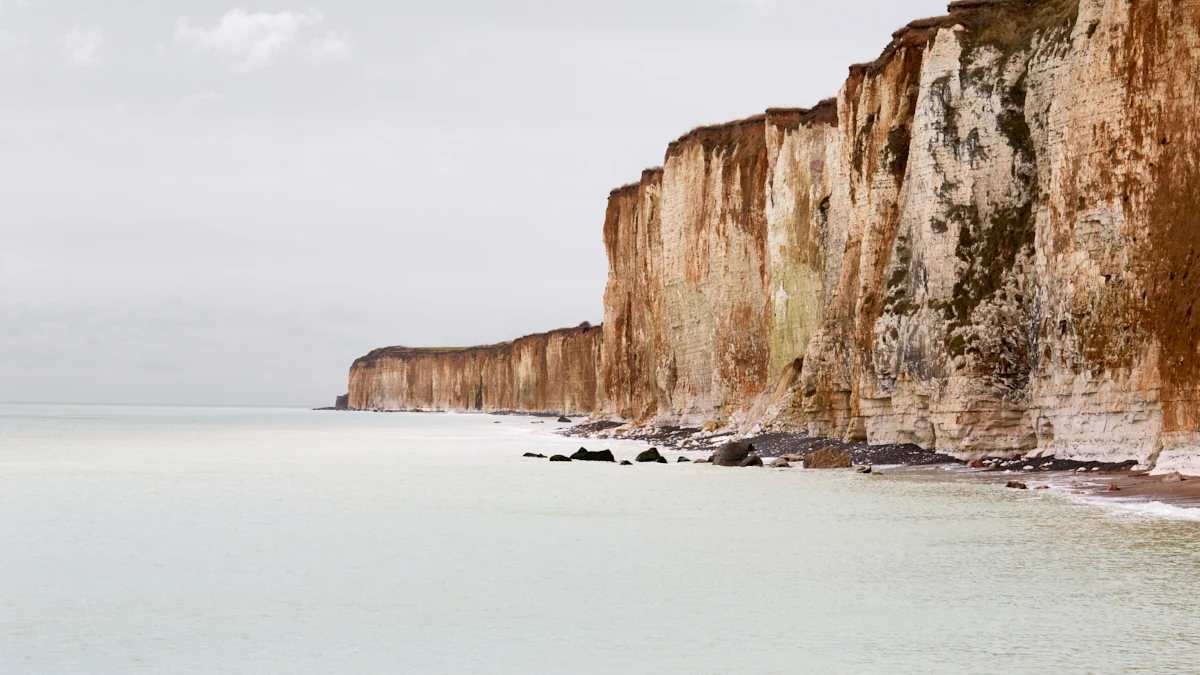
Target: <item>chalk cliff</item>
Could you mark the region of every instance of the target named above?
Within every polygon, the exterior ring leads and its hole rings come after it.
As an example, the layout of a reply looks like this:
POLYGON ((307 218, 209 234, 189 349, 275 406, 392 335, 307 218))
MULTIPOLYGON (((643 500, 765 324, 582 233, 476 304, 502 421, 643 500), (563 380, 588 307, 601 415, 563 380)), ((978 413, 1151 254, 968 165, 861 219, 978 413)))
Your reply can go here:
POLYGON ((568 414, 594 411, 598 406, 597 373, 601 357, 602 331, 585 323, 576 328, 559 330, 523 337, 512 342, 469 348, 423 349, 392 347, 375 350, 355 361, 350 370, 349 408, 361 410, 448 411, 452 410, 549 412, 568 414))
MULTIPOLYGON (((603 324, 572 372, 591 395, 573 397, 574 410, 598 410, 648 425, 725 420, 743 429, 802 429, 816 435, 884 442, 910 442, 963 457, 1031 452, 1081 459, 1136 459, 1164 470, 1200 468, 1200 289, 1200 0, 966 0, 951 4, 949 15, 917 21, 898 31, 876 62, 854 66, 837 97, 809 109, 773 109, 745 120, 693 130, 669 145, 663 164, 610 195, 603 233, 610 265, 603 324)), ((415 401, 397 382, 356 363, 351 375, 351 407, 407 407, 415 401)), ((457 369, 468 353, 428 354, 462 393, 433 396, 417 407, 480 408, 457 369)), ((532 391, 518 401, 523 408, 564 409, 562 391, 532 391)), ((517 407, 515 397, 489 403, 491 407, 517 407)), ((552 376, 533 386, 560 387, 552 376)))

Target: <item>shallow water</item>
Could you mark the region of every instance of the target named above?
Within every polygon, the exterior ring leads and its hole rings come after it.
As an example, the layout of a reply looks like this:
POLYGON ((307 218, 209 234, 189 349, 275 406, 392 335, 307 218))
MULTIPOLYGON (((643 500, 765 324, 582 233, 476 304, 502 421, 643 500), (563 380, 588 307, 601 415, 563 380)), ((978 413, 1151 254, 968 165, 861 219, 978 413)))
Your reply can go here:
MULTIPOLYGON (((557 464, 519 457, 524 452, 570 452, 580 441, 550 436, 529 418, 464 415, 356 414, 282 410, 2 405, 0 415, 0 673, 962 673, 1195 673, 1200 650, 1195 608, 1200 589, 1200 523, 1083 505, 1063 497, 946 480, 937 472, 903 477, 682 465, 557 464)), ((635 443, 587 442, 628 458, 644 447, 635 443)))

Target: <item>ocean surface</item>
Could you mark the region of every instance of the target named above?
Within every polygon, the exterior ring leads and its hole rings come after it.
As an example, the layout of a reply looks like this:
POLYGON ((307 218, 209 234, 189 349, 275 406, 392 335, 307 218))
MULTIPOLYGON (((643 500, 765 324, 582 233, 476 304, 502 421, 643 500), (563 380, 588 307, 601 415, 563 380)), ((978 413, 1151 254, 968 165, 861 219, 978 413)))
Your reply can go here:
MULTIPOLYGON (((0 405, 0 674, 329 674, 946 673, 1197 673, 1200 661, 1200 522, 1083 504, 1064 496, 946 480, 938 474, 906 476, 661 464, 631 466, 524 459, 522 452, 572 452, 581 442, 550 435, 557 423, 524 417, 313 412, 302 410, 0 405)), ((584 445, 630 458, 645 445, 590 441, 584 445)))

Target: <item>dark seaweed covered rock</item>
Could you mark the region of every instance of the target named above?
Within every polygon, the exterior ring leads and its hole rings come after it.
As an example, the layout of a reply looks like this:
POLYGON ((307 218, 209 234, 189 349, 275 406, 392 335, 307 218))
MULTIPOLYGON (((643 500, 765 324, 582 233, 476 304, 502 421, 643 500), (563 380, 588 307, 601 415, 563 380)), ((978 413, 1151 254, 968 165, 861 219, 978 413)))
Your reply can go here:
POLYGON ((550 456, 549 461, 554 462, 566 462, 573 461, 569 457, 562 455, 555 455, 551 457, 550 456))
POLYGON ((524 453, 523 457, 530 458, 546 458, 546 455, 537 453, 528 452, 524 453))
POLYGON ((573 460, 589 461, 616 462, 615 458, 610 450, 606 449, 601 451, 590 451, 585 448, 581 448, 569 457, 573 460))
POLYGON ((635 461, 640 463, 643 462, 658 462, 662 457, 657 448, 651 448, 638 454, 635 461))
POLYGON ((745 461, 754 449, 753 445, 747 443, 735 442, 728 442, 721 446, 712 457, 712 463, 721 466, 741 466, 743 461, 745 461))

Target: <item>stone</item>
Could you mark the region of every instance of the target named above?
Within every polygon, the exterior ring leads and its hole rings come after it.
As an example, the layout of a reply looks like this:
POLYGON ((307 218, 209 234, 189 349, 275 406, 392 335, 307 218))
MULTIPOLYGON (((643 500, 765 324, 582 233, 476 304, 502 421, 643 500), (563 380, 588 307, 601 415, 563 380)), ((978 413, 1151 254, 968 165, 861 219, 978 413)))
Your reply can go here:
POLYGON ((688 463, 692 461, 687 458, 688 457, 681 456, 677 458, 677 463, 688 463))
POLYGON ((524 453, 523 457, 530 458, 546 458, 546 455, 537 453, 528 452, 524 453))
POLYGON ((1041 485, 1034 489, 1039 490, 1046 490, 1050 489, 1050 485, 1041 485))
POLYGON ((867 466, 856 467, 856 472, 862 474, 871 474, 873 470, 871 466, 867 465, 867 466))
POLYGON ((572 422, 570 419, 564 416, 560 416, 557 420, 558 423, 568 423, 568 424, 572 422))
POLYGON ((984 468, 985 464, 983 460, 979 459, 975 459, 968 462, 967 465, 968 468, 984 468))
POLYGON ((693 461, 694 464, 704 464, 711 463, 711 459, 709 458, 700 458, 693 461))
POLYGON ((781 458, 791 463, 802 463, 804 458, 803 455, 792 453, 787 454, 783 454, 781 458))
POLYGON ((634 461, 641 463, 646 462, 658 462, 662 457, 657 448, 651 448, 638 454, 634 461))
POLYGON ((349 393, 335 397, 335 403, 334 410, 349 410, 349 393))
POLYGON ((827 469, 850 468, 853 466, 851 455, 847 451, 834 447, 827 447, 807 455, 804 459, 804 469, 827 469))
POLYGON ((667 464, 668 460, 664 457, 660 457, 654 462, 658 463, 667 464))
POLYGON ((629 460, 621 460, 619 464, 623 466, 632 466, 634 462, 630 462, 629 460))
POLYGON ((727 442, 718 449, 716 453, 712 456, 712 463, 719 466, 739 466, 750 454, 754 450, 753 445, 747 443, 737 442, 727 442))
POLYGON ((549 457, 549 461, 554 462, 568 462, 573 461, 568 457, 560 454, 549 457))
POLYGON ((1104 490, 1108 492, 1120 491, 1122 489, 1114 483, 1110 483, 1104 490))
POLYGON ((769 466, 772 468, 790 468, 791 466, 788 460, 784 459, 783 457, 779 457, 771 462, 769 466))
POLYGON ((1015 489, 1024 490, 1028 489, 1027 485, 1021 482, 1017 481, 1010 481, 1006 483, 1005 487, 1015 489))
POLYGON ((1183 482, 1187 480, 1185 477, 1177 472, 1174 472, 1163 475, 1161 479, 1161 483, 1168 483, 1183 482))
POLYGON ((569 457, 573 460, 590 461, 615 462, 615 458, 610 450, 606 449, 601 451, 589 451, 585 448, 581 448, 569 457))
POLYGON ((752 455, 743 459, 738 465, 741 467, 763 467, 763 460, 757 455, 752 455))
POLYGON ((726 423, 724 421, 716 420, 711 420, 702 424, 701 431, 708 433, 714 432, 724 427, 726 423))

